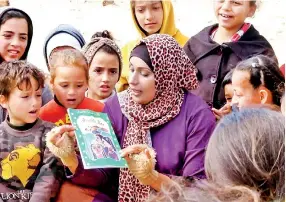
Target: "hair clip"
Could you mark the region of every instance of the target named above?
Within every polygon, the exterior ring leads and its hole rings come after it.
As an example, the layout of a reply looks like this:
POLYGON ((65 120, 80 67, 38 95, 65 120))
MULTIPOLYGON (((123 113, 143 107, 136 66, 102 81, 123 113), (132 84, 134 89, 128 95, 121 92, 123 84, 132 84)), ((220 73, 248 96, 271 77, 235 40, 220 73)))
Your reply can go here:
POLYGON ((253 62, 252 65, 253 68, 255 68, 259 66, 258 63, 253 62))

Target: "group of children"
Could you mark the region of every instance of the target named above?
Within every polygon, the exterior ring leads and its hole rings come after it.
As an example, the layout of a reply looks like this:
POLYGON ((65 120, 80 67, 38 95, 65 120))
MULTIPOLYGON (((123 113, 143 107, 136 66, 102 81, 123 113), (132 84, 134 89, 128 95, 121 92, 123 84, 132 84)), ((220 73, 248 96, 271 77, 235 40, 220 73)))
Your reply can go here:
MULTIPOLYGON (((233 148, 214 149, 225 132, 222 128, 236 118, 234 114, 241 112, 240 120, 246 121, 252 117, 248 113, 269 116, 278 115, 261 108, 279 111, 285 87, 284 76, 280 70, 274 51, 268 41, 250 24, 245 22, 245 18, 253 16, 256 10, 256 1, 237 1, 227 0, 214 2, 214 11, 219 23, 208 27, 189 39, 176 28, 172 1, 136 1, 130 0, 132 17, 140 38, 127 44, 120 50, 108 31, 96 32, 87 44, 79 31, 70 25, 59 25, 47 36, 43 51, 47 66, 50 73, 48 78, 35 66, 26 61, 33 36, 33 26, 31 18, 24 11, 14 8, 4 8, 0 15, 0 102, 1 106, 0 145, 0 201, 78 201, 82 200, 91 201, 146 201, 151 190, 161 191, 162 185, 172 183, 172 176, 214 179, 217 170, 207 163, 220 156, 220 152, 230 152, 233 148), (80 156, 75 150, 72 139, 74 135, 67 112, 68 108, 87 109, 108 114, 123 151, 123 157, 128 161, 129 169, 100 169, 84 170, 80 156), (131 156, 137 153, 145 152, 147 148, 154 148, 157 154, 156 163, 146 169, 136 167, 131 156), (256 107, 253 111, 243 112, 246 107, 256 107), (215 119, 222 119, 213 133, 216 124, 215 119), (206 154, 205 160, 205 148, 210 148, 206 154)), ((281 192, 262 193, 265 199, 270 193, 273 200, 284 198, 281 192)), ((244 182, 237 183, 242 186, 255 186, 244 182)), ((277 148, 282 148, 282 142, 278 142, 277 148)), ((226 175, 229 170, 219 170, 226 175)))

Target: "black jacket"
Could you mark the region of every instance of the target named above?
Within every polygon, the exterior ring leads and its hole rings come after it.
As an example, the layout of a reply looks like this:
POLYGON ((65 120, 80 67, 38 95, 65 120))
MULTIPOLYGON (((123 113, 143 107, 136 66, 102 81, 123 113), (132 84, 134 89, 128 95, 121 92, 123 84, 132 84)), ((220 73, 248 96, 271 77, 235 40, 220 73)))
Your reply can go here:
POLYGON ((212 40, 210 36, 213 29, 219 25, 216 24, 205 28, 200 32, 189 40, 184 47, 185 51, 198 70, 197 74, 200 85, 193 93, 203 98, 207 103, 216 108, 219 108, 223 106, 225 102, 224 94, 224 90, 221 85, 224 77, 232 68, 234 68, 239 61, 246 59, 255 55, 263 54, 272 57, 277 61, 274 51, 269 42, 252 26, 247 31, 237 42, 230 42, 221 44, 221 45, 212 40))

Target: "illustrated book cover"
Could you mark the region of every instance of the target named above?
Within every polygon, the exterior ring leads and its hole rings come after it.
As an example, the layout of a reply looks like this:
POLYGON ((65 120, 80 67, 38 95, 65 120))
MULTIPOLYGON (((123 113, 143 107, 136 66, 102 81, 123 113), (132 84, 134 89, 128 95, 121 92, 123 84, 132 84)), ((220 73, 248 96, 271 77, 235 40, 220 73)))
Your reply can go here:
POLYGON ((83 163, 85 169, 100 168, 123 168, 127 167, 126 159, 121 158, 119 152, 121 149, 107 114, 103 113, 95 112, 90 110, 74 109, 69 108, 68 112, 72 125, 76 128, 75 133, 78 145, 82 159, 83 163))

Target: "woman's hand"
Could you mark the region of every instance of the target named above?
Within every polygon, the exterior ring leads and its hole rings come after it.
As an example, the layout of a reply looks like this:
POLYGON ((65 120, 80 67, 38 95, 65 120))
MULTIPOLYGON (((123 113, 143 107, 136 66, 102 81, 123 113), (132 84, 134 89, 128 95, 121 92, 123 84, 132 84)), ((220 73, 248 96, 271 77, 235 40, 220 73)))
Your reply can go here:
POLYGON ((125 158, 127 162, 130 172, 139 180, 141 184, 146 185, 152 185, 158 178, 158 173, 155 169, 156 160, 155 159, 156 155, 154 150, 147 145, 145 144, 136 144, 138 145, 133 145, 121 150, 121 156, 125 158))
POLYGON ((75 130, 73 126, 68 125, 64 125, 62 126, 56 127, 46 134, 46 144, 49 149, 55 156, 59 157, 64 165, 69 167, 70 171, 74 173, 78 165, 78 162, 77 157, 75 151, 75 145, 74 136, 75 138, 74 130, 75 130))

